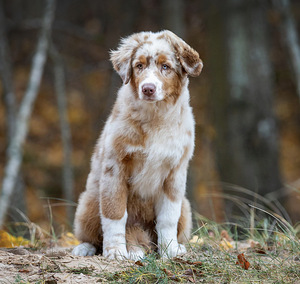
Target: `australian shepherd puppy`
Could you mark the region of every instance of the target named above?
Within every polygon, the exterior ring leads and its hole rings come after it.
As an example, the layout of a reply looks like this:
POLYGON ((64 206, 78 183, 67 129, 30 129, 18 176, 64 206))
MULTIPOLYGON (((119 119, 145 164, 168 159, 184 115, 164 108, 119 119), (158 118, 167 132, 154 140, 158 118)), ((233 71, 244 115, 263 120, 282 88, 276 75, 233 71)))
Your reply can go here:
POLYGON ((199 76, 203 65, 197 52, 181 39, 169 31, 162 31, 157 33, 145 32, 134 34, 122 40, 118 49, 111 52, 111 60, 114 67, 123 80, 123 84, 118 93, 117 99, 95 148, 85 191, 80 196, 74 223, 75 236, 83 243, 74 248, 73 254, 81 256, 93 255, 98 251, 108 258, 113 259, 125 258, 135 260, 143 257, 148 250, 156 249, 162 257, 172 257, 186 253, 184 243, 189 240, 192 223, 190 205, 185 195, 188 163, 192 156, 194 147, 194 118, 189 103, 188 76, 199 76))

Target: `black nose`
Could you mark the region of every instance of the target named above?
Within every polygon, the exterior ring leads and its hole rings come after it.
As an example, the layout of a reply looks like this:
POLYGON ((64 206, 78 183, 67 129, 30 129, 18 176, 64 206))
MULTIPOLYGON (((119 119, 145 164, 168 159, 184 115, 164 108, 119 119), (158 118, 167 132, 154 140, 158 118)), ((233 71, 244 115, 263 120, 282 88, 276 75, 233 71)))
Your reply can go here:
POLYGON ((156 88, 154 84, 150 83, 147 83, 142 86, 142 91, 144 95, 149 97, 155 94, 156 90, 156 88))

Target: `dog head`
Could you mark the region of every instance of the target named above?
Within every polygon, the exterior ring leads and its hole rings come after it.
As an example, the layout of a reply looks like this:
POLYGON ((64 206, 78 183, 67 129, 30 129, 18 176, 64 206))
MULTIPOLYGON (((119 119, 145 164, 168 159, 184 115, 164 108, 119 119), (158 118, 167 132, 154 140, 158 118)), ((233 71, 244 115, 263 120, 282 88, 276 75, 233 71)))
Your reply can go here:
POLYGON ((171 99, 176 101, 181 92, 182 84, 188 75, 193 76, 198 76, 202 70, 203 64, 197 52, 181 39, 173 33, 169 31, 163 31, 158 33, 144 32, 134 34, 122 40, 119 47, 116 51, 111 51, 111 60, 115 69, 121 77, 125 85, 130 82, 136 96, 140 99, 150 102, 154 102, 171 99))

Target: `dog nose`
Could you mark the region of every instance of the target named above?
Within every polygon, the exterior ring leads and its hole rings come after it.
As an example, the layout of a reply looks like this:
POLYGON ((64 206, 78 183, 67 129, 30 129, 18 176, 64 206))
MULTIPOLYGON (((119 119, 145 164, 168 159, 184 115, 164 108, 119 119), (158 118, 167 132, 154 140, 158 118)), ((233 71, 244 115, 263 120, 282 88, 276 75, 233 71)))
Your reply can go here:
POLYGON ((149 97, 155 94, 156 90, 156 88, 154 84, 150 83, 147 83, 142 86, 142 91, 144 95, 149 97))

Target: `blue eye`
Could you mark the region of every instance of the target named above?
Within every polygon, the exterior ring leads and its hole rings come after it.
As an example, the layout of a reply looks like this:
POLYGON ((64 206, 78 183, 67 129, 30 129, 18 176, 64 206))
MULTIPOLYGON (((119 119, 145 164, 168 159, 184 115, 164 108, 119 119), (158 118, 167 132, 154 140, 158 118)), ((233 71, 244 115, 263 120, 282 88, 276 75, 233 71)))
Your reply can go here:
POLYGON ((143 70, 143 65, 140 63, 136 65, 137 68, 141 70, 142 68, 143 70))
POLYGON ((162 69, 164 70, 168 70, 169 68, 170 67, 166 64, 162 64, 162 69))

